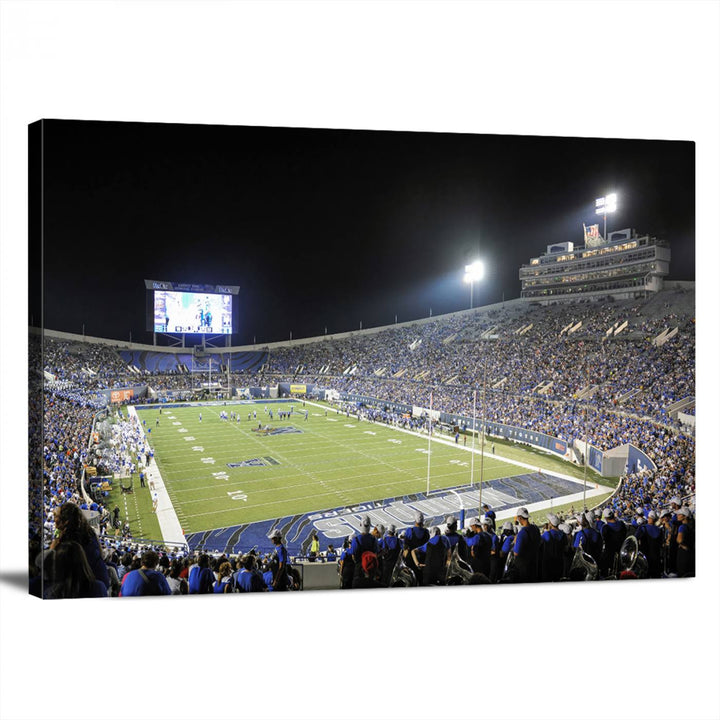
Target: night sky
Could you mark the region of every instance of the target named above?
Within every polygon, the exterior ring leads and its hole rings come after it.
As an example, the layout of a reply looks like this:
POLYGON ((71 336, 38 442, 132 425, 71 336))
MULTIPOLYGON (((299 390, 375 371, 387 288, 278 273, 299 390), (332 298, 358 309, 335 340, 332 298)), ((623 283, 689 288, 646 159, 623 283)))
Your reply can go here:
MULTIPOLYGON (((619 211, 608 218, 608 231, 629 227, 669 240, 672 250, 670 279, 695 280, 695 146, 692 142, 523 137, 511 136, 60 121, 45 121, 43 146, 44 234, 43 257, 44 327, 85 334, 152 343, 152 333, 146 330, 144 278, 194 283, 239 285, 239 323, 232 344, 263 343, 344 331, 406 321, 468 308, 470 288, 461 282, 465 264, 479 256, 486 264, 486 278, 474 288, 474 306, 520 297, 519 267, 555 241, 583 244, 582 223, 603 222, 594 212, 594 199, 613 191, 619 193, 619 211)), ((39 294, 31 276, 30 314, 37 325, 39 294)))

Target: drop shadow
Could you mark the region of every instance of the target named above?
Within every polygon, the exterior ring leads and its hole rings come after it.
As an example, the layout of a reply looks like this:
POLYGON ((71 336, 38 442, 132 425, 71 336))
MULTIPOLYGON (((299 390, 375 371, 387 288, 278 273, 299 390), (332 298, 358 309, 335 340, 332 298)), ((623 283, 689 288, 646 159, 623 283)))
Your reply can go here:
POLYGON ((0 584, 19 590, 26 594, 28 593, 29 585, 29 578, 26 571, 5 571, 0 573, 0 584))

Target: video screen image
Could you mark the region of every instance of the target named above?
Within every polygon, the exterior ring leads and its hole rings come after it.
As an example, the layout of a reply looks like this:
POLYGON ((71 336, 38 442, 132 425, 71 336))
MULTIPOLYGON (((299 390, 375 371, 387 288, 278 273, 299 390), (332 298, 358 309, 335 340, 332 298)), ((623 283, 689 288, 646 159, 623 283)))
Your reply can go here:
POLYGON ((166 291, 155 291, 154 300, 154 332, 177 333, 225 334, 232 334, 232 297, 228 295, 201 293, 166 291))

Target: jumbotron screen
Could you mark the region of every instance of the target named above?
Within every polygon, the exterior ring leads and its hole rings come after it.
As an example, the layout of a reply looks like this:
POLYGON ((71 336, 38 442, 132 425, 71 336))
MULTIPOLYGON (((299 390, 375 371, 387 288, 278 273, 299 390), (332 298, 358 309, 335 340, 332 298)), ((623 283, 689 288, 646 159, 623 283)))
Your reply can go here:
POLYGON ((154 331, 164 333, 232 334, 232 295, 191 292, 182 292, 163 290, 155 290, 154 295, 154 331))

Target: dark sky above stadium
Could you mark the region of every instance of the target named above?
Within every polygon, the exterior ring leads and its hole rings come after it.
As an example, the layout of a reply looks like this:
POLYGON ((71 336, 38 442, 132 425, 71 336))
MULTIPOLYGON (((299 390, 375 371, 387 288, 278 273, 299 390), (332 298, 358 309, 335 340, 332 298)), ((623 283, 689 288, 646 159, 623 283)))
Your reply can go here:
MULTIPOLYGON (((594 199, 613 191, 619 194, 619 211, 608 217, 608 231, 629 227, 669 240, 672 248, 671 279, 695 280, 695 145, 690 142, 527 137, 513 136, 62 121, 45 121, 43 141, 43 291, 45 328, 98 336, 152 343, 152 333, 146 329, 145 278, 195 283, 239 285, 239 322, 232 344, 262 343, 332 333, 405 321, 469 308, 469 287, 462 282, 463 266, 477 257, 485 261, 486 278, 475 286, 473 304, 477 306, 520 296, 519 266, 543 252, 550 243, 568 241, 583 244, 582 223, 603 222, 594 212, 594 199)), ((35 322, 39 311, 38 281, 31 276, 30 312, 35 322)))

